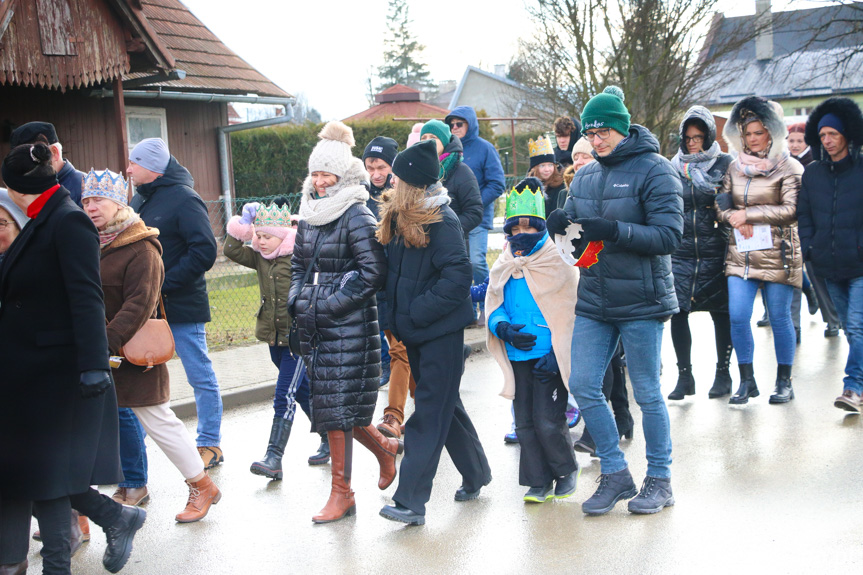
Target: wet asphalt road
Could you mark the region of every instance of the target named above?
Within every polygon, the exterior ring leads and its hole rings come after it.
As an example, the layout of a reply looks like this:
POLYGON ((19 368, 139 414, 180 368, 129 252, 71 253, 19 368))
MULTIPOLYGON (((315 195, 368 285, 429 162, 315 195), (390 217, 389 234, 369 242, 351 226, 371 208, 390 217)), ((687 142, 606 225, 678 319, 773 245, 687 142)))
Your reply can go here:
MULTIPOLYGON (((325 504, 329 491, 329 466, 308 467, 305 460, 317 447, 316 436, 305 433, 309 421, 299 413, 285 457, 286 478, 274 483, 248 473, 249 464, 263 454, 272 414, 268 402, 226 411, 223 429, 226 462, 211 474, 225 495, 201 523, 177 525, 172 517, 183 508, 187 492, 180 476, 154 444, 149 449, 151 501, 145 506, 149 516, 123 574, 385 573, 854 573, 863 567, 863 423, 860 416, 847 415, 831 405, 840 388, 847 345, 840 338, 824 339, 822 323, 804 315, 804 333, 794 370, 796 400, 782 407, 766 403, 776 372, 770 330, 756 327, 756 375, 762 395, 745 406, 728 406, 727 401, 707 399, 715 361, 712 327, 707 313, 692 316, 697 395, 669 405, 674 446, 673 483, 677 504, 655 516, 632 516, 621 503, 605 517, 584 517, 579 504, 592 494, 599 471, 598 460, 578 454, 583 471, 576 495, 567 500, 527 506, 520 499, 526 489, 517 484, 518 447, 504 445, 502 439, 510 424, 509 403, 498 396, 502 377, 487 352, 470 359, 462 384, 463 400, 477 427, 491 463, 494 479, 476 502, 456 503, 452 498, 461 481, 446 454, 442 459, 424 527, 406 527, 377 516, 396 486, 379 492, 374 458, 360 446, 355 447, 353 479, 358 515, 330 525, 313 525, 309 519, 325 504)), ((105 538, 94 525, 93 539, 73 560, 73 573, 105 573, 100 563, 105 538)), ((646 468, 639 410, 634 407, 637 435, 623 446, 638 484, 646 468)), ((663 349, 663 390, 666 395, 677 381, 674 355, 667 327, 663 349)), ((32 543, 30 573, 40 573, 39 543, 32 543)), ((380 413, 387 402, 384 391, 377 402, 380 413)))

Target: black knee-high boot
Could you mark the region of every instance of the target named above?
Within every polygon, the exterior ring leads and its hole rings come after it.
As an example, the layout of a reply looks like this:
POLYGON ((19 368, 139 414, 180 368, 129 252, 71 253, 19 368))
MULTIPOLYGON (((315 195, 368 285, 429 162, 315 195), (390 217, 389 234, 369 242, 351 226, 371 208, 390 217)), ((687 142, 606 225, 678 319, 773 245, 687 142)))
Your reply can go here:
POLYGON ((274 417, 272 424, 271 431, 266 454, 263 460, 254 462, 250 468, 251 473, 267 477, 274 480, 281 480, 283 476, 282 465, 282 459, 285 447, 290 435, 292 425, 292 421, 279 417, 274 417))

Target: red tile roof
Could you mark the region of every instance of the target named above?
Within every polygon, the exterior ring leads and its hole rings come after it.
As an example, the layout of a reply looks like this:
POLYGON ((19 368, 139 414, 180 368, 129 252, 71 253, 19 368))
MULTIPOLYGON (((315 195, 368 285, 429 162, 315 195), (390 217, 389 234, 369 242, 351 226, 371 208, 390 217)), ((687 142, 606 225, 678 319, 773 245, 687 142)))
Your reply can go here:
POLYGON ((448 110, 422 102, 412 101, 398 101, 379 104, 361 112, 344 119, 344 122, 382 118, 405 117, 419 117, 432 119, 435 118, 444 118, 449 112, 448 110))

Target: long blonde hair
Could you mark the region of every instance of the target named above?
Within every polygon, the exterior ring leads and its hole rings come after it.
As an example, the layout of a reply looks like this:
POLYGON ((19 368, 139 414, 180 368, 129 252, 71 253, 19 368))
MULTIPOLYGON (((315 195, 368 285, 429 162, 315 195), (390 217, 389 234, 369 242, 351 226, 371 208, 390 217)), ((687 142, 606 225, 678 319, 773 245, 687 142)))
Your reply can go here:
POLYGON ((439 207, 428 208, 424 201, 426 197, 424 188, 416 187, 399 178, 396 187, 382 194, 380 209, 380 220, 376 234, 376 238, 384 246, 394 240, 397 236, 401 236, 408 247, 421 248, 427 247, 430 239, 428 233, 427 226, 443 220, 439 207))

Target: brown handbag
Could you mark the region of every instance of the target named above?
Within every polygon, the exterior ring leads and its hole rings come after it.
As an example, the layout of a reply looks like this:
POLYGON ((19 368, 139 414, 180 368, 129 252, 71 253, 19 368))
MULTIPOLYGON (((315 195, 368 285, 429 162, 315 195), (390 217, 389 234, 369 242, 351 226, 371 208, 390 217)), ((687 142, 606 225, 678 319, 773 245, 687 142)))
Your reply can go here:
POLYGON ((165 363, 173 357, 175 350, 174 338, 166 318, 164 304, 161 295, 159 300, 161 317, 148 319, 140 330, 120 349, 119 354, 132 364, 138 366, 146 367, 145 372, 151 370, 153 366, 165 363))

